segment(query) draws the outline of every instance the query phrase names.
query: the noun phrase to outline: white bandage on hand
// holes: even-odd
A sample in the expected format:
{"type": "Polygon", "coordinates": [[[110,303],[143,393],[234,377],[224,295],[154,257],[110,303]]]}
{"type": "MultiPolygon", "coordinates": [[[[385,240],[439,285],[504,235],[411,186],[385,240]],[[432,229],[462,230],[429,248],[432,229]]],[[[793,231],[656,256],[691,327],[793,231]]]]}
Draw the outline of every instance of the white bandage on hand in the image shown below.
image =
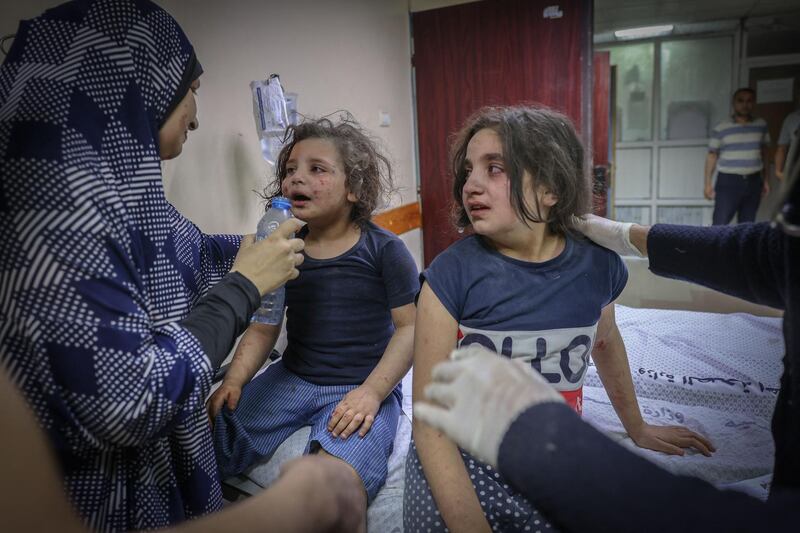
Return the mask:
{"type": "Polygon", "coordinates": [[[537,372],[532,369],[529,363],[500,356],[478,345],[456,350],[451,355],[452,361],[443,362],[433,367],[431,383],[425,387],[425,398],[440,405],[419,401],[414,403],[414,416],[445,433],[462,448],[479,459],[497,467],[499,448],[505,434],[512,422],[523,412],[533,405],[545,402],[564,402],[563,397],[537,372]]]}
{"type": "Polygon", "coordinates": [[[588,238],[597,244],[615,252],[620,255],[627,255],[639,257],[643,257],[643,254],[631,243],[630,236],[630,230],[633,224],[618,222],[594,215],[589,214],[582,218],[580,217],[574,217],[575,228],[588,238]]]}

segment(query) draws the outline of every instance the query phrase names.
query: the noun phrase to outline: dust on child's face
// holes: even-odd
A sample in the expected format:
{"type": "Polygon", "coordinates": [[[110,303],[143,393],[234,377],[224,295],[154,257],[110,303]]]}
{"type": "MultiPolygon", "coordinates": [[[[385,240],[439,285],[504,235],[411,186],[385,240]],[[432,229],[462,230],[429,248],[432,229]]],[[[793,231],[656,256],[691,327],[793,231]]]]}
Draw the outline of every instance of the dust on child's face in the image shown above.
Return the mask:
{"type": "Polygon", "coordinates": [[[347,190],[344,168],[340,155],[334,143],[329,139],[311,138],[297,142],[293,147],[286,165],[286,175],[282,183],[282,193],[291,200],[293,216],[308,222],[331,221],[340,217],[349,218],[352,206],[357,200],[355,196],[347,190]]]}
{"type": "MultiPolygon", "coordinates": [[[[477,132],[470,140],[467,146],[465,162],[468,175],[462,191],[462,203],[475,232],[491,239],[499,237],[505,239],[530,231],[530,226],[524,222],[511,203],[511,181],[506,172],[507,160],[503,153],[503,144],[501,138],[493,129],[485,128],[477,132]]],[[[554,204],[552,196],[541,187],[535,187],[530,172],[524,171],[522,178],[523,201],[530,208],[539,204],[543,218],[547,218],[550,206],[554,204]]]]}
{"type": "Polygon", "coordinates": [[[495,131],[487,128],[478,131],[468,143],[465,163],[467,170],[467,178],[462,191],[462,201],[470,221],[476,233],[490,237],[497,232],[506,231],[521,221],[510,203],[510,183],[507,175],[501,139],[495,131]]]}

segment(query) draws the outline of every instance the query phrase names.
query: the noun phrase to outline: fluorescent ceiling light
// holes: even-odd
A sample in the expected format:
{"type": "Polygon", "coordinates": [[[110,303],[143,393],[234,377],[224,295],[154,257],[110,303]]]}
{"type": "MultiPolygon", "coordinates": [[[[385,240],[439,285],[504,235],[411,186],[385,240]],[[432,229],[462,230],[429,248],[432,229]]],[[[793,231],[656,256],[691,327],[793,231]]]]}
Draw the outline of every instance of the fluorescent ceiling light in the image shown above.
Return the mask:
{"type": "Polygon", "coordinates": [[[614,34],[617,39],[638,39],[652,37],[669,34],[673,31],[673,25],[662,25],[633,28],[615,31],[614,34]]]}

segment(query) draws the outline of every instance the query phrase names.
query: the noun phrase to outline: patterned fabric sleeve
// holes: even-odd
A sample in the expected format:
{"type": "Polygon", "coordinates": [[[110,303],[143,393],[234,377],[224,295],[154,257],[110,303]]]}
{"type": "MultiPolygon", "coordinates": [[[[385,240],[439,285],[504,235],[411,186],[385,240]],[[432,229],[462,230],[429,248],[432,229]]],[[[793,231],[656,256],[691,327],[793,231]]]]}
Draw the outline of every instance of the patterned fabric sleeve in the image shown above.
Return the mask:
{"type": "Polygon", "coordinates": [[[198,226],[183,216],[174,207],[170,206],[169,214],[175,232],[180,235],[190,235],[199,245],[200,282],[197,288],[201,295],[221,280],[231,269],[242,239],[242,235],[224,234],[204,234],[198,226]]]}
{"type": "MultiPolygon", "coordinates": [[[[61,407],[55,411],[73,424],[84,437],[79,440],[103,447],[109,444],[121,446],[138,446],[164,434],[189,413],[201,409],[211,384],[212,369],[203,349],[196,338],[156,307],[159,294],[148,291],[129,253],[124,252],[125,245],[110,235],[98,236],[92,241],[84,241],[84,248],[93,252],[75,265],[80,272],[75,281],[20,291],[19,298],[30,305],[30,327],[36,328],[40,356],[46,359],[52,371],[53,387],[47,396],[61,407]],[[47,298],[45,294],[57,294],[61,297],[47,298]]],[[[65,268],[61,263],[64,277],[71,277],[73,270],[65,268]]]]}
{"type": "Polygon", "coordinates": [[[210,235],[203,234],[203,248],[204,258],[203,265],[211,287],[215,284],[230,271],[239,248],[242,239],[242,235],[230,235],[226,234],[210,235]]]}

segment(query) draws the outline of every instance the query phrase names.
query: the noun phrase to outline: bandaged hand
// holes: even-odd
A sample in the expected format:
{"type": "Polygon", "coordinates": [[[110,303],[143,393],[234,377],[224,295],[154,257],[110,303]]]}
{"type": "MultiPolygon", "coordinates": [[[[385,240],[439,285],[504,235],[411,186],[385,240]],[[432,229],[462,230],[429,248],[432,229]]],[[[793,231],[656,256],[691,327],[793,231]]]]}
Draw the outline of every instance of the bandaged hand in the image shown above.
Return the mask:
{"type": "Polygon", "coordinates": [[[575,228],[588,238],[597,244],[615,252],[620,255],[632,255],[638,257],[643,257],[643,253],[632,244],[630,237],[631,228],[633,224],[619,222],[589,214],[582,218],[578,217],[574,217],[575,228]]]}
{"type": "Polygon", "coordinates": [[[360,437],[366,436],[373,423],[382,401],[378,394],[370,387],[366,385],[361,385],[347,394],[333,411],[327,427],[334,437],[347,438],[357,430],[360,437]]]}
{"type": "Polygon", "coordinates": [[[438,405],[419,401],[414,403],[414,417],[442,431],[462,448],[479,459],[496,467],[500,445],[506,432],[514,420],[529,407],[545,402],[564,402],[562,396],[537,372],[532,369],[529,363],[500,356],[479,345],[472,345],[451,352],[451,361],[441,362],[433,368],[431,383],[424,388],[425,397],[438,405]]]}

